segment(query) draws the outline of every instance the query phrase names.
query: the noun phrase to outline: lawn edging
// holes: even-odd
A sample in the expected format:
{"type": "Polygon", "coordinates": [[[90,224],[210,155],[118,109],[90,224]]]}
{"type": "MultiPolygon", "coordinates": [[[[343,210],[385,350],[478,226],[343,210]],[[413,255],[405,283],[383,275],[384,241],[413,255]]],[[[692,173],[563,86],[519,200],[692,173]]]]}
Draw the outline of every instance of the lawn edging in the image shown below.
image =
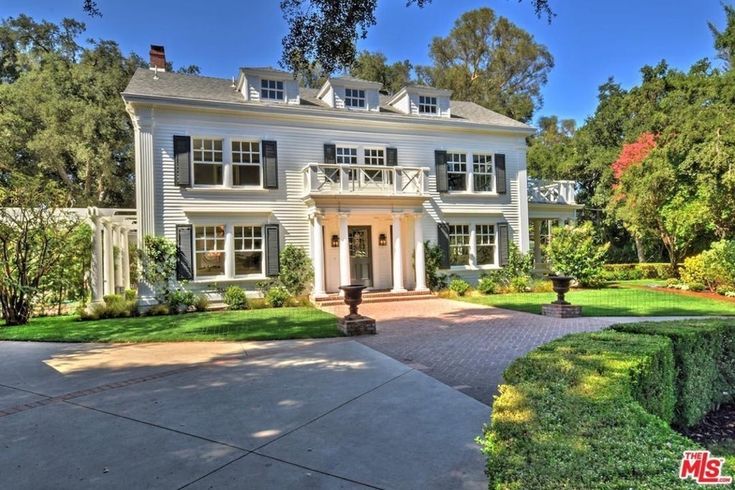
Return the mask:
{"type": "MultiPolygon", "coordinates": [[[[504,373],[505,380],[493,405],[492,417],[479,441],[488,459],[489,488],[503,489],[614,488],[694,488],[697,484],[677,478],[682,452],[702,447],[670,428],[682,419],[682,379],[687,377],[684,370],[697,369],[693,363],[702,361],[701,353],[685,355],[690,345],[701,345],[700,351],[712,352],[712,339],[734,328],[732,320],[696,330],[709,322],[669,322],[668,326],[652,324],[631,324],[600,332],[568,335],[540,347],[513,362],[504,373]],[[687,324],[685,339],[702,334],[701,342],[685,342],[670,334],[675,324],[687,324]]],[[[725,472],[732,475],[732,468],[728,466],[725,472]]],[[[723,361],[721,355],[714,363],[723,361]]]]}

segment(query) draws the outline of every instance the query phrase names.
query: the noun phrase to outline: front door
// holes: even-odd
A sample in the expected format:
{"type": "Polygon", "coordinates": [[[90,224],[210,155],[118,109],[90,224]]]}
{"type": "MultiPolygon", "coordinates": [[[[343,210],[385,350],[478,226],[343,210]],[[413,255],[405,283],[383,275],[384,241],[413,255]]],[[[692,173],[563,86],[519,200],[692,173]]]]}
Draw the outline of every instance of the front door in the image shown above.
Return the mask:
{"type": "Polygon", "coordinates": [[[368,287],[372,286],[371,236],[370,226],[352,226],[348,228],[350,260],[351,280],[351,284],[362,284],[368,287]]]}

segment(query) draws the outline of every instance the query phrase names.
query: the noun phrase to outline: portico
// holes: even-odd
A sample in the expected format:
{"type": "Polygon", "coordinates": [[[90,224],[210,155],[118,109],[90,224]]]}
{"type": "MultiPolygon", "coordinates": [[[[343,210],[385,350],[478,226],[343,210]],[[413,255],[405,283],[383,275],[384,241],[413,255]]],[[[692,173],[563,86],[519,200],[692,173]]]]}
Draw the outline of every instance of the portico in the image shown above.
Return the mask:
{"type": "Polygon", "coordinates": [[[92,262],[90,272],[90,283],[93,301],[98,302],[103,301],[103,296],[118,293],[130,288],[130,270],[129,251],[130,235],[136,231],[136,215],[134,209],[123,209],[101,208],[92,207],[87,209],[85,213],[93,232],[92,247],[92,262]]]}
{"type": "Polygon", "coordinates": [[[314,268],[314,297],[319,297],[338,292],[341,285],[364,284],[370,290],[388,290],[397,293],[413,290],[426,292],[424,245],[424,212],[421,207],[389,208],[363,208],[354,206],[348,211],[326,208],[314,208],[310,214],[311,255],[314,268]]]}

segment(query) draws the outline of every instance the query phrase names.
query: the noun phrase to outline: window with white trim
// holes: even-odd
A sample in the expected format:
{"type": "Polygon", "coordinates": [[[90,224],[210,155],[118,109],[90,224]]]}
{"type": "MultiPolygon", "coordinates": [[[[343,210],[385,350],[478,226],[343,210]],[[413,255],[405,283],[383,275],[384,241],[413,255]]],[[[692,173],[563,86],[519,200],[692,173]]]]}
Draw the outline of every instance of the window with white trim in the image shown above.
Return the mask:
{"type": "Polygon", "coordinates": [[[360,108],[362,109],[366,107],[366,101],[365,90],[361,89],[357,89],[345,88],[345,97],[344,101],[345,107],[354,108],[360,108]]]}
{"type": "MultiPolygon", "coordinates": [[[[385,158],[385,149],[365,148],[364,151],[364,165],[370,165],[385,166],[386,163],[385,158]]],[[[374,181],[382,181],[384,170],[366,170],[365,172],[368,177],[374,181]]]]}
{"type": "Polygon", "coordinates": [[[469,265],[470,247],[470,229],[469,225],[449,225],[449,245],[450,265],[469,265]]]}
{"type": "Polygon", "coordinates": [[[427,96],[419,96],[419,107],[418,105],[419,114],[430,114],[435,115],[438,111],[437,101],[437,97],[427,96]]]}
{"type": "Polygon", "coordinates": [[[261,79],[261,90],[260,94],[261,100],[284,100],[284,82],[279,80],[275,80],[261,79]]]}
{"type": "Polygon", "coordinates": [[[223,185],[223,139],[212,139],[192,138],[192,146],[194,173],[194,184],[205,185],[223,185]]]}
{"type": "Polygon", "coordinates": [[[199,226],[195,226],[195,270],[197,278],[219,276],[224,275],[225,271],[225,226],[223,225],[199,226]]]}
{"type": "Polygon", "coordinates": [[[494,171],[493,158],[491,154],[473,154],[473,182],[474,186],[473,190],[476,192],[490,192],[494,191],[494,171]]]}
{"type": "Polygon", "coordinates": [[[346,147],[336,146],[336,162],[339,164],[357,164],[357,147],[346,147]]]}
{"type": "Polygon", "coordinates": [[[447,153],[447,163],[448,185],[448,189],[451,191],[464,191],[467,187],[467,169],[466,154],[462,153],[447,153]]]}
{"type": "Polygon", "coordinates": [[[261,172],[260,143],[256,141],[231,141],[232,155],[232,186],[261,186],[261,172]]]}
{"type": "Polygon", "coordinates": [[[476,265],[493,265],[495,262],[495,247],[496,241],[495,226],[491,224],[484,224],[475,226],[476,252],[476,265]]]}
{"type": "Polygon", "coordinates": [[[262,226],[244,226],[236,225],[233,230],[234,238],[234,247],[235,275],[262,274],[263,252],[263,247],[262,226]]]}

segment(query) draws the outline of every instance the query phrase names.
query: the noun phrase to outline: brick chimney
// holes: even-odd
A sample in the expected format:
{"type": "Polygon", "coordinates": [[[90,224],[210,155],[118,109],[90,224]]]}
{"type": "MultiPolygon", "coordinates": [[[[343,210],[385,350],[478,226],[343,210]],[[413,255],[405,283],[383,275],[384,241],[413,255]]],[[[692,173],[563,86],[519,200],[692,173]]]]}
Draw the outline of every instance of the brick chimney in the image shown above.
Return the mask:
{"type": "Polygon", "coordinates": [[[160,45],[151,45],[149,54],[150,56],[150,69],[158,68],[159,71],[165,71],[166,67],[166,63],[164,46],[160,45]]]}

